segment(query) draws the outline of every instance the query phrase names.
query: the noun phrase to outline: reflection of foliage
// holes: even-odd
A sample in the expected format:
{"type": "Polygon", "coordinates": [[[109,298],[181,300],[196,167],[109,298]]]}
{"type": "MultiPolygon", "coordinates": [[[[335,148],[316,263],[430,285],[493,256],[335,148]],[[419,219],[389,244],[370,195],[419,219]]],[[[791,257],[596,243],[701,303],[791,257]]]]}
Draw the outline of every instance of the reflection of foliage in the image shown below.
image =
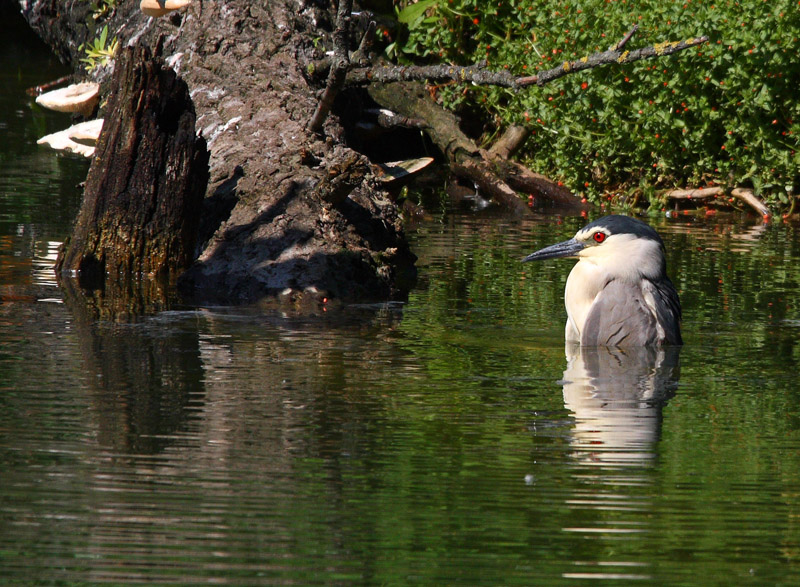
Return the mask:
{"type": "Polygon", "coordinates": [[[118,40],[114,36],[110,41],[108,38],[108,26],[106,25],[102,30],[99,37],[90,42],[88,46],[84,49],[86,57],[81,59],[81,62],[86,63],[85,68],[87,72],[92,72],[95,68],[107,65],[114,57],[118,46],[118,40]]]}

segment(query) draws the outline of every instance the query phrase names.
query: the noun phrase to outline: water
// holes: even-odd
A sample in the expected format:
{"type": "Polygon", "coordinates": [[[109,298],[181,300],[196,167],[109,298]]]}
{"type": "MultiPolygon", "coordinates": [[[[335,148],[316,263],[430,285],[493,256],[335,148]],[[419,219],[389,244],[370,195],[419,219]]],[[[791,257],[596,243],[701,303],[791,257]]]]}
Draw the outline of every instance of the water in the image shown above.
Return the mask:
{"type": "Polygon", "coordinates": [[[322,309],[317,315],[299,316],[252,308],[180,307],[119,320],[102,319],[52,282],[51,261],[77,210],[86,162],[35,147],[35,138],[65,125],[64,116],[43,113],[21,91],[64,71],[26,38],[24,58],[3,45],[2,125],[10,138],[0,150],[0,578],[28,584],[106,583],[575,585],[583,583],[720,584],[797,584],[800,580],[800,400],[798,389],[800,237],[796,225],[761,225],[742,218],[657,221],[668,247],[670,270],[685,306],[684,347],[677,353],[574,352],[563,345],[563,284],[570,261],[518,264],[523,254],[571,235],[583,220],[538,217],[519,223],[494,215],[453,212],[420,222],[411,232],[421,277],[407,304],[322,309]]]}

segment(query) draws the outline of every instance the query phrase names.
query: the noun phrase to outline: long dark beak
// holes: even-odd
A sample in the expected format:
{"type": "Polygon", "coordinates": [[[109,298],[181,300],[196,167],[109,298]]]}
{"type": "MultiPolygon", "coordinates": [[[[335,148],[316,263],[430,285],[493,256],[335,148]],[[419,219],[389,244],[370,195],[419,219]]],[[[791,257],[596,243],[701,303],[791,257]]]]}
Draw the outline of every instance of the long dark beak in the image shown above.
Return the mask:
{"type": "Polygon", "coordinates": [[[585,248],[585,244],[578,241],[574,238],[552,245],[537,251],[523,258],[521,262],[526,262],[536,260],[541,260],[553,258],[570,257],[576,256],[581,250],[585,248]]]}

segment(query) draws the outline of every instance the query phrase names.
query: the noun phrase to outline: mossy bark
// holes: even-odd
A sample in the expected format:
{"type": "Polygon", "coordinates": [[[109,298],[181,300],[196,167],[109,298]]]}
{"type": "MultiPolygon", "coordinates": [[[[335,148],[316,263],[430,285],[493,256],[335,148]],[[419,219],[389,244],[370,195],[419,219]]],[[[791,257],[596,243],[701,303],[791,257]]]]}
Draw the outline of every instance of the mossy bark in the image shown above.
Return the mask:
{"type": "Polygon", "coordinates": [[[115,88],[108,100],[103,130],[88,175],[82,204],[73,233],[58,262],[58,270],[76,272],[84,287],[100,287],[107,276],[117,281],[142,277],[175,278],[190,266],[193,259],[203,201],[208,181],[208,154],[205,141],[195,133],[196,116],[187,85],[146,48],[125,49],[119,57],[111,85],[115,88]]]}

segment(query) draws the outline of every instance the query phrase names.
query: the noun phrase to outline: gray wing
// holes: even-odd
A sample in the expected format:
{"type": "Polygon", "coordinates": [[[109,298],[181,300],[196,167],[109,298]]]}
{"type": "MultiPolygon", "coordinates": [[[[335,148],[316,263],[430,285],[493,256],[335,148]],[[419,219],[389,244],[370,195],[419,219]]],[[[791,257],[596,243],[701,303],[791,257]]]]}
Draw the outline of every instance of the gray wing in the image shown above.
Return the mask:
{"type": "Polygon", "coordinates": [[[656,316],[645,301],[641,287],[613,279],[607,284],[596,298],[586,319],[581,337],[581,344],[585,346],[602,346],[635,347],[663,341],[659,335],[656,316]]]}
{"type": "Polygon", "coordinates": [[[681,308],[678,294],[669,278],[665,277],[656,283],[643,279],[642,286],[643,293],[651,295],[655,303],[656,317],[664,333],[663,344],[678,345],[683,345],[680,329],[681,315],[681,308]]]}

